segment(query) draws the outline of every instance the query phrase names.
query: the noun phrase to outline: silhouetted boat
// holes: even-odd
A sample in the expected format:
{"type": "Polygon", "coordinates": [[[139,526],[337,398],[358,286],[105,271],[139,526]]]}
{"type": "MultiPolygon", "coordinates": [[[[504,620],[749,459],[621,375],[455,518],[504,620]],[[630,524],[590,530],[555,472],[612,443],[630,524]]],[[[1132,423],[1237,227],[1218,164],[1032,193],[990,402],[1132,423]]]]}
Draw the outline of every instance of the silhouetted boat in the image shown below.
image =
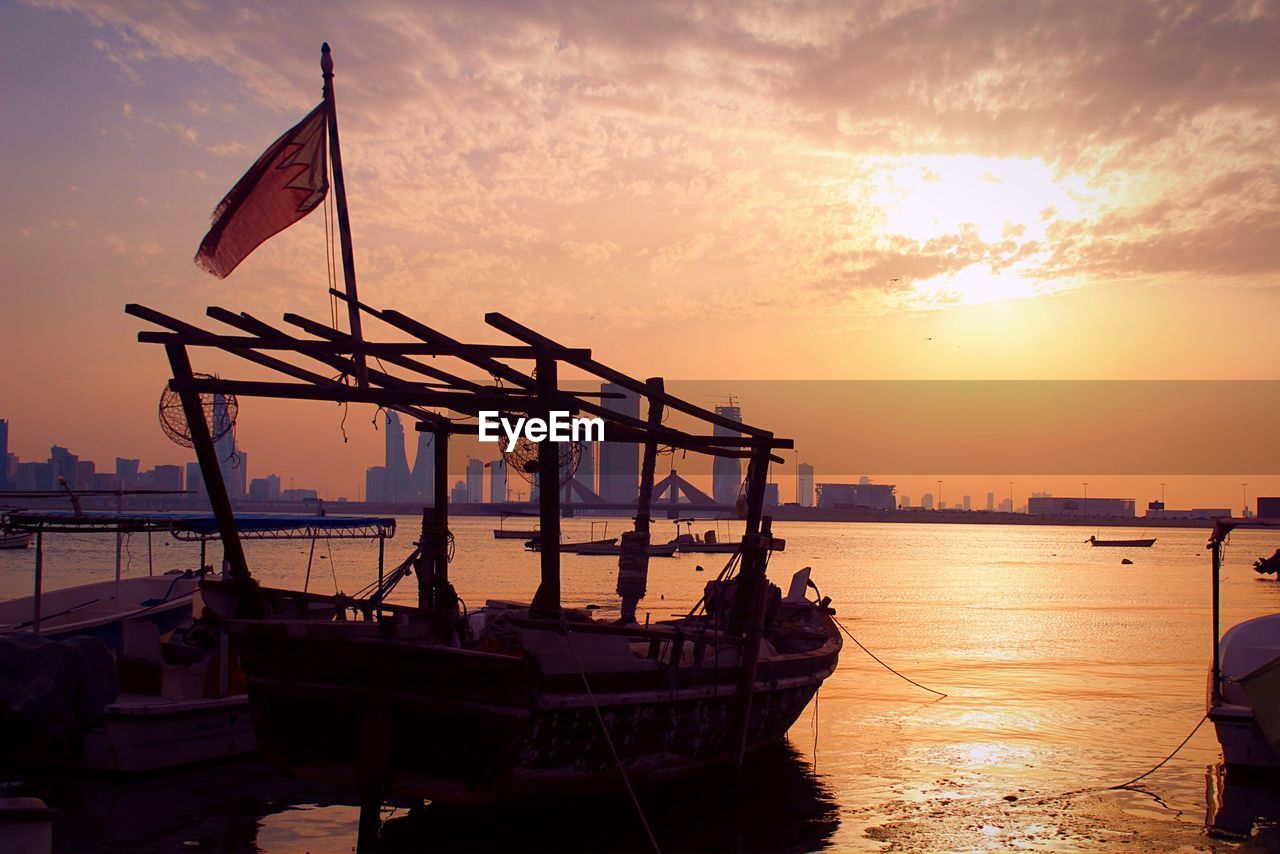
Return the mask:
{"type": "Polygon", "coordinates": [[[708,529],[702,536],[692,532],[692,526],[696,519],[678,519],[674,521],[677,527],[677,535],[671,542],[680,552],[697,553],[734,554],[740,549],[740,543],[736,541],[719,539],[716,529],[708,529]],[[678,531],[681,525],[687,526],[687,530],[683,532],[678,531]]]}
{"type": "Polygon", "coordinates": [[[539,531],[536,527],[529,529],[505,529],[505,523],[506,519],[511,516],[536,516],[536,514],[528,513],[504,512],[500,514],[500,524],[499,528],[493,530],[493,535],[495,539],[521,539],[528,540],[537,537],[539,531]]]}
{"type": "MultiPolygon", "coordinates": [[[[615,542],[588,543],[578,544],[570,551],[575,554],[591,556],[621,556],[623,547],[615,542]]],[[[676,544],[670,543],[666,544],[651,544],[647,546],[647,556],[652,557],[674,557],[677,550],[676,544]]]]}
{"type": "MultiPolygon", "coordinates": [[[[562,541],[559,545],[558,551],[562,553],[576,553],[583,549],[607,547],[617,547],[618,537],[582,541],[562,541]]],[[[544,551],[540,537],[531,539],[524,544],[527,551],[538,552],[544,551]]]]}
{"type": "Polygon", "coordinates": [[[1235,528],[1261,528],[1280,531],[1280,519],[1256,519],[1223,518],[1216,520],[1208,545],[1212,556],[1212,611],[1213,651],[1208,690],[1207,716],[1214,726],[1229,773],[1235,768],[1246,774],[1262,772],[1274,778],[1280,770],[1280,614],[1269,614],[1237,624],[1219,636],[1220,608],[1219,584],[1224,540],[1235,528]]]}
{"type": "MultiPolygon", "coordinates": [[[[355,791],[362,798],[362,837],[386,795],[461,803],[588,795],[685,778],[724,766],[740,770],[748,755],[781,739],[835,667],[842,643],[828,598],[807,600],[809,569],[794,574],[786,597],[765,576],[769,552],[785,549],[762,512],[769,466],[795,443],[666,393],[662,379],[639,380],[594,360],[589,350],[565,346],[495,312],[485,322],[516,340],[503,345],[462,343],[392,309],[374,309],[357,298],[333,101],[332,62],[324,46],[325,101],[266,153],[227,197],[197,257],[205,268],[224,276],[256,243],[239,239],[228,248],[219,243],[225,224],[263,186],[277,230],[306,214],[325,197],[322,129],[327,123],[346,289],[330,291],[348,306],[351,334],[291,313],[285,321],[308,334],[302,338],[243,313],[210,308],[209,316],[242,334],[227,336],[134,304],[125,310],[163,329],[139,333],[140,342],[163,344],[222,538],[228,578],[215,584],[248,681],[255,733],[263,753],[297,774],[355,791]],[[434,503],[424,515],[414,574],[419,587],[416,607],[390,606],[378,600],[347,619],[323,621],[272,616],[245,557],[201,397],[214,394],[362,403],[399,410],[434,435],[434,503]],[[469,611],[448,579],[454,540],[449,532],[448,447],[450,435],[475,435],[480,411],[523,416],[566,410],[603,420],[606,441],[642,446],[635,529],[623,535],[619,567],[620,621],[606,623],[561,603],[560,548],[541,550],[538,590],[529,605],[493,602],[469,611]],[[645,593],[655,464],[660,448],[747,460],[745,530],[739,552],[685,617],[642,626],[636,622],[636,606],[645,593]],[[606,407],[597,395],[560,388],[561,369],[619,385],[649,407],[644,420],[606,407]],[[191,350],[218,349],[293,381],[283,382],[194,374],[191,350]],[[367,340],[365,322],[389,325],[392,341],[367,340]],[[481,385],[447,369],[456,362],[465,373],[491,375],[497,384],[481,385]],[[664,425],[668,409],[701,433],[664,425]],[[295,178],[277,176],[277,164],[299,169],[295,178]]],[[[536,445],[540,542],[560,543],[562,451],[545,435],[536,445]]]]}
{"type": "Polygon", "coordinates": [[[1156,538],[1112,539],[1100,539],[1095,536],[1091,536],[1088,542],[1091,546],[1100,547],[1150,547],[1156,542],[1156,538]]]}

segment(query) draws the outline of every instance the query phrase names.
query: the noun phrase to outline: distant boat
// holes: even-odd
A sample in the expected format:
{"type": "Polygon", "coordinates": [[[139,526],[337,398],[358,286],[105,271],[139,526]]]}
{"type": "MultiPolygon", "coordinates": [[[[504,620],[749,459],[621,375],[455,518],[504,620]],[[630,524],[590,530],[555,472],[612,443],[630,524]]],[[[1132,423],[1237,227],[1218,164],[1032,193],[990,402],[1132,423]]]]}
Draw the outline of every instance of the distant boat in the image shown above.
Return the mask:
{"type": "Polygon", "coordinates": [[[740,548],[740,542],[728,539],[721,540],[717,533],[716,529],[708,529],[702,536],[692,532],[692,526],[696,519],[690,518],[674,519],[677,529],[677,536],[669,543],[676,546],[680,552],[691,553],[705,553],[728,554],[736,553],[740,548]],[[686,531],[680,532],[680,525],[686,526],[686,531]]]}
{"type": "Polygon", "coordinates": [[[1100,539],[1092,535],[1088,541],[1092,546],[1099,547],[1150,547],[1156,542],[1156,538],[1114,539],[1100,539]]]}
{"type": "MultiPolygon", "coordinates": [[[[561,542],[558,549],[560,553],[577,553],[580,549],[616,546],[618,537],[576,542],[561,542]]],[[[537,552],[542,552],[541,538],[534,538],[525,543],[525,548],[530,551],[537,552]]]]}
{"type": "Polygon", "coordinates": [[[29,532],[12,532],[4,529],[0,529],[0,549],[6,550],[13,549],[25,549],[33,542],[34,534],[29,532]]]}
{"type": "MultiPolygon", "coordinates": [[[[622,546],[615,542],[595,544],[578,544],[572,549],[572,553],[591,556],[617,556],[621,554],[622,546]]],[[[649,544],[648,549],[648,557],[673,557],[677,550],[677,545],[672,543],[664,544],[649,544]]]]}
{"type": "Polygon", "coordinates": [[[522,539],[527,540],[538,537],[539,531],[537,526],[530,529],[505,529],[505,520],[510,516],[534,516],[538,514],[514,512],[502,512],[500,516],[500,525],[498,529],[493,529],[493,535],[495,539],[522,539]]]}

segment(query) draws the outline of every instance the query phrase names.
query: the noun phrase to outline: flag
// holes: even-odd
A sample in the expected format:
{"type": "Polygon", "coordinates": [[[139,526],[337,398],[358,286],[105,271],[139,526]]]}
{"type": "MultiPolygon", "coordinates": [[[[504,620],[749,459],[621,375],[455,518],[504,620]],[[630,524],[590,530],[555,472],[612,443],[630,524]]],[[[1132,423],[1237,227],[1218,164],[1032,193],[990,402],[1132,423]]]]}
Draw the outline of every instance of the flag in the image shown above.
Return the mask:
{"type": "Polygon", "coordinates": [[[322,203],[328,190],[327,163],[327,111],[322,101],[304,119],[273,143],[221,201],[212,215],[212,226],[202,241],[194,259],[197,265],[219,278],[224,278],[262,242],[301,219],[322,203]]]}

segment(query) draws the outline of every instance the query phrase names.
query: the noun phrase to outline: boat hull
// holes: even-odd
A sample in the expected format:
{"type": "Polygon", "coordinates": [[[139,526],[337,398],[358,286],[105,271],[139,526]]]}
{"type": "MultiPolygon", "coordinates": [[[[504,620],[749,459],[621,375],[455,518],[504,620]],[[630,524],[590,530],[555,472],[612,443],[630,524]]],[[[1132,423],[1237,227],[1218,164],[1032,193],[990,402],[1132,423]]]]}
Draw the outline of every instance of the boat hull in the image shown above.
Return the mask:
{"type": "MultiPolygon", "coordinates": [[[[592,695],[583,692],[583,672],[545,673],[534,658],[388,641],[354,639],[339,626],[328,638],[276,624],[261,623],[236,626],[259,747],[267,756],[302,778],[364,792],[373,780],[386,795],[463,804],[517,801],[611,791],[623,785],[609,746],[611,740],[633,786],[645,786],[695,775],[724,765],[736,755],[731,736],[739,667],[654,667],[624,672],[588,672],[592,695]]],[[[836,636],[814,653],[777,656],[759,663],[747,730],[748,751],[781,739],[835,666],[841,644],[836,636]]]]}
{"type": "Polygon", "coordinates": [[[538,530],[497,529],[493,529],[493,535],[495,539],[515,539],[528,540],[538,536],[538,530]]]}
{"type": "Polygon", "coordinates": [[[1090,544],[1095,547],[1118,547],[1139,548],[1152,547],[1156,541],[1156,538],[1143,538],[1141,539],[1115,540],[1107,540],[1091,539],[1090,544]]]}
{"type": "Polygon", "coordinates": [[[35,534],[27,532],[25,533],[12,533],[0,534],[0,550],[9,550],[24,549],[30,546],[34,539],[35,534]]]}
{"type": "Polygon", "coordinates": [[[169,700],[152,697],[138,698],[138,702],[118,702],[107,706],[99,726],[84,735],[81,767],[114,772],[135,773],[176,767],[251,753],[257,749],[247,695],[241,694],[222,698],[169,700]]]}
{"type": "Polygon", "coordinates": [[[1229,769],[1268,770],[1272,772],[1280,771],[1280,757],[1266,739],[1249,707],[1222,703],[1211,707],[1208,717],[1214,726],[1221,747],[1224,762],[1229,769]]]}

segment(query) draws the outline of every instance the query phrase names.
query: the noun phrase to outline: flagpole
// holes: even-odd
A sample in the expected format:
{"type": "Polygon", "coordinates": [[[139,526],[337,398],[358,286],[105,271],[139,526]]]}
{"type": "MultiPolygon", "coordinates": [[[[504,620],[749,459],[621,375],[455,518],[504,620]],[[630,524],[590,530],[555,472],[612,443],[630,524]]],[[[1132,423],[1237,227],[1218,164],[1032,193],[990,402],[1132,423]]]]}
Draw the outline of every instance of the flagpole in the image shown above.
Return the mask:
{"type": "Polygon", "coordinates": [[[353,346],[353,359],[356,365],[357,380],[360,387],[368,387],[367,369],[362,346],[361,322],[355,275],[353,251],[340,151],[333,83],[333,62],[327,42],[322,45],[323,98],[325,102],[338,222],[351,335],[353,346]]]}

